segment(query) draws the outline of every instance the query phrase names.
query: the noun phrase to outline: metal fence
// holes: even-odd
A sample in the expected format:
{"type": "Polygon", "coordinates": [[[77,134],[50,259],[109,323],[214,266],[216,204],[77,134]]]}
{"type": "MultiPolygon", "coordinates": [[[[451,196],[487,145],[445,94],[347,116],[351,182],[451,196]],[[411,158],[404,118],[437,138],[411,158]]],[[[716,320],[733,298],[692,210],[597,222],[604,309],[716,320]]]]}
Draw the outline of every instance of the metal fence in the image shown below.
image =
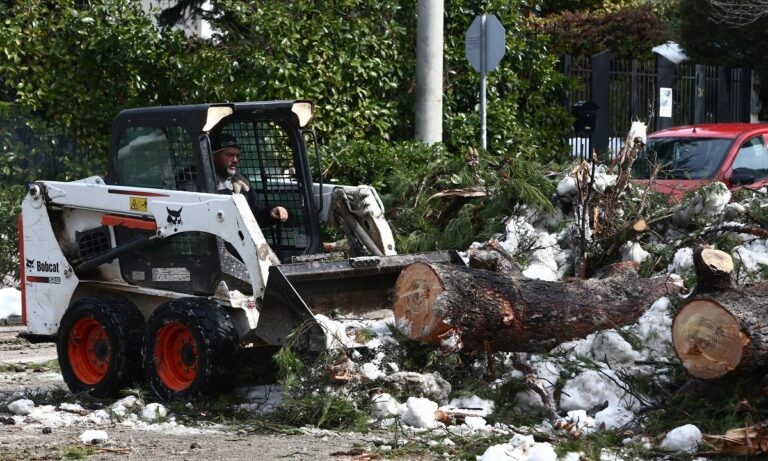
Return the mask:
{"type": "Polygon", "coordinates": [[[587,157],[593,149],[601,156],[610,156],[617,152],[623,143],[632,121],[638,120],[647,123],[649,132],[677,125],[717,122],[750,122],[751,69],[703,65],[685,62],[677,65],[660,56],[653,60],[645,61],[612,59],[608,50],[588,58],[576,58],[566,55],[562,60],[563,73],[572,79],[574,86],[566,101],[568,108],[580,101],[591,101],[597,105],[597,114],[592,133],[572,133],[569,140],[573,157],[587,157]],[[672,88],[672,106],[671,117],[659,117],[660,88],[672,88]]]}

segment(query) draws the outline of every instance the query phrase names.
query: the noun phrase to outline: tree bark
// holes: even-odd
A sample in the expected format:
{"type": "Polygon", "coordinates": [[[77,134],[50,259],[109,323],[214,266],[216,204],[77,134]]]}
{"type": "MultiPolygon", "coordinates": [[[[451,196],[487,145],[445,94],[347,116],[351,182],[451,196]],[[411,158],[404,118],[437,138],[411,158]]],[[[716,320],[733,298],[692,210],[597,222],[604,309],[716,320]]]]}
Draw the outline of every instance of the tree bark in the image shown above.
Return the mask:
{"type": "Polygon", "coordinates": [[[401,273],[396,283],[394,309],[397,327],[410,339],[441,344],[449,349],[476,352],[485,350],[527,352],[545,351],[565,341],[584,336],[601,329],[614,327],[635,319],[641,315],[649,304],[670,292],[678,292],[680,287],[667,276],[641,280],[631,268],[619,271],[606,279],[577,279],[561,282],[542,281],[451,265],[420,263],[407,266],[401,273]]]}
{"type": "Polygon", "coordinates": [[[705,379],[720,378],[735,370],[747,371],[766,366],[768,362],[768,325],[765,321],[768,316],[768,281],[744,288],[733,286],[732,274],[734,267],[732,259],[727,253],[701,245],[694,250],[694,263],[697,276],[697,283],[692,296],[681,308],[673,320],[672,329],[673,346],[688,374],[696,378],[705,379]]]}

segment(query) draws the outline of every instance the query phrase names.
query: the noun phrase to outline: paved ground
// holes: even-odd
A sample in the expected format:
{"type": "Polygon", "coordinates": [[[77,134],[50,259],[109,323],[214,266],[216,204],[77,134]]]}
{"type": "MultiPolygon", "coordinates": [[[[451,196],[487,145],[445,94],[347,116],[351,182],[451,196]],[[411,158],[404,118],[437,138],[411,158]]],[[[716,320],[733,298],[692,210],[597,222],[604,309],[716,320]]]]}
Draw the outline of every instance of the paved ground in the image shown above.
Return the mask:
{"type": "MultiPolygon", "coordinates": [[[[143,430],[117,423],[89,426],[82,423],[52,428],[33,421],[14,424],[10,414],[3,404],[0,409],[0,460],[42,460],[70,458],[78,453],[84,453],[89,460],[115,459],[124,460],[274,460],[278,459],[299,460],[366,460],[370,458],[358,453],[373,447],[374,435],[309,430],[297,435],[255,433],[246,429],[221,426],[206,429],[184,427],[143,430]],[[87,428],[105,430],[110,438],[100,446],[86,446],[78,438],[87,428]]],[[[31,344],[17,336],[23,326],[0,326],[0,402],[10,402],[18,393],[32,395],[46,389],[60,389],[67,392],[61,376],[49,361],[56,358],[55,346],[51,344],[31,344]]],[[[72,396],[71,403],[77,399],[72,396]]]]}

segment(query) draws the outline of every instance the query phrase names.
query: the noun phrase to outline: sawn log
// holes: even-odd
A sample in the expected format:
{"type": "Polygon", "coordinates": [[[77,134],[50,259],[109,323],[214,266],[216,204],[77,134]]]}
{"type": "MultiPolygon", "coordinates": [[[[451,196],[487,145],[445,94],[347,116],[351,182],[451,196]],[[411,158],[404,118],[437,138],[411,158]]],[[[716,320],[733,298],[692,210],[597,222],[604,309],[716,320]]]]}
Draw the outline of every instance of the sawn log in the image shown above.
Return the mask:
{"type": "Polygon", "coordinates": [[[690,376],[702,379],[715,379],[737,370],[747,371],[768,366],[768,282],[740,287],[732,285],[731,274],[734,266],[731,257],[722,251],[704,248],[694,250],[694,262],[697,275],[697,283],[693,297],[684,303],[673,320],[672,329],[673,346],[685,369],[690,376]]]}
{"type": "Polygon", "coordinates": [[[394,295],[394,308],[396,324],[402,333],[414,340],[443,344],[444,348],[474,352],[485,350],[527,352],[545,351],[565,341],[584,336],[601,329],[616,327],[639,317],[653,301],[672,292],[679,292],[678,278],[660,277],[647,279],[639,278],[633,269],[626,267],[605,279],[576,279],[558,282],[536,280],[478,269],[418,262],[407,266],[397,279],[394,295]]]}

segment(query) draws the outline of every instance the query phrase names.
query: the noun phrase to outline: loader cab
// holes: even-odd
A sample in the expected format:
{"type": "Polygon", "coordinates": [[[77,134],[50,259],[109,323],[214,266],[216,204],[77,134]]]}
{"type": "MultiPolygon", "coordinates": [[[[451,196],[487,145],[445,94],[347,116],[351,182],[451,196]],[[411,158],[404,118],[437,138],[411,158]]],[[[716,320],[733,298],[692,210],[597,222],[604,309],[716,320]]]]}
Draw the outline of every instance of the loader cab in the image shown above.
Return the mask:
{"type": "MultiPolygon", "coordinates": [[[[216,193],[216,183],[211,150],[211,137],[222,132],[236,136],[241,149],[239,172],[248,178],[261,207],[270,208],[279,204],[289,210],[289,222],[262,227],[262,231],[269,245],[283,262],[296,256],[318,252],[320,245],[318,207],[311,198],[312,181],[303,129],[311,118],[311,103],[304,101],[274,101],[255,103],[207,104],[130,109],[121,112],[114,121],[108,155],[108,171],[105,179],[108,184],[190,192],[216,193]]],[[[130,283],[157,288],[197,294],[212,294],[221,281],[225,281],[229,287],[249,292],[250,288],[244,266],[218,237],[197,233],[183,233],[120,258],[120,267],[123,278],[130,283]]],[[[115,227],[115,238],[118,245],[134,238],[146,231],[115,227]]]]}

